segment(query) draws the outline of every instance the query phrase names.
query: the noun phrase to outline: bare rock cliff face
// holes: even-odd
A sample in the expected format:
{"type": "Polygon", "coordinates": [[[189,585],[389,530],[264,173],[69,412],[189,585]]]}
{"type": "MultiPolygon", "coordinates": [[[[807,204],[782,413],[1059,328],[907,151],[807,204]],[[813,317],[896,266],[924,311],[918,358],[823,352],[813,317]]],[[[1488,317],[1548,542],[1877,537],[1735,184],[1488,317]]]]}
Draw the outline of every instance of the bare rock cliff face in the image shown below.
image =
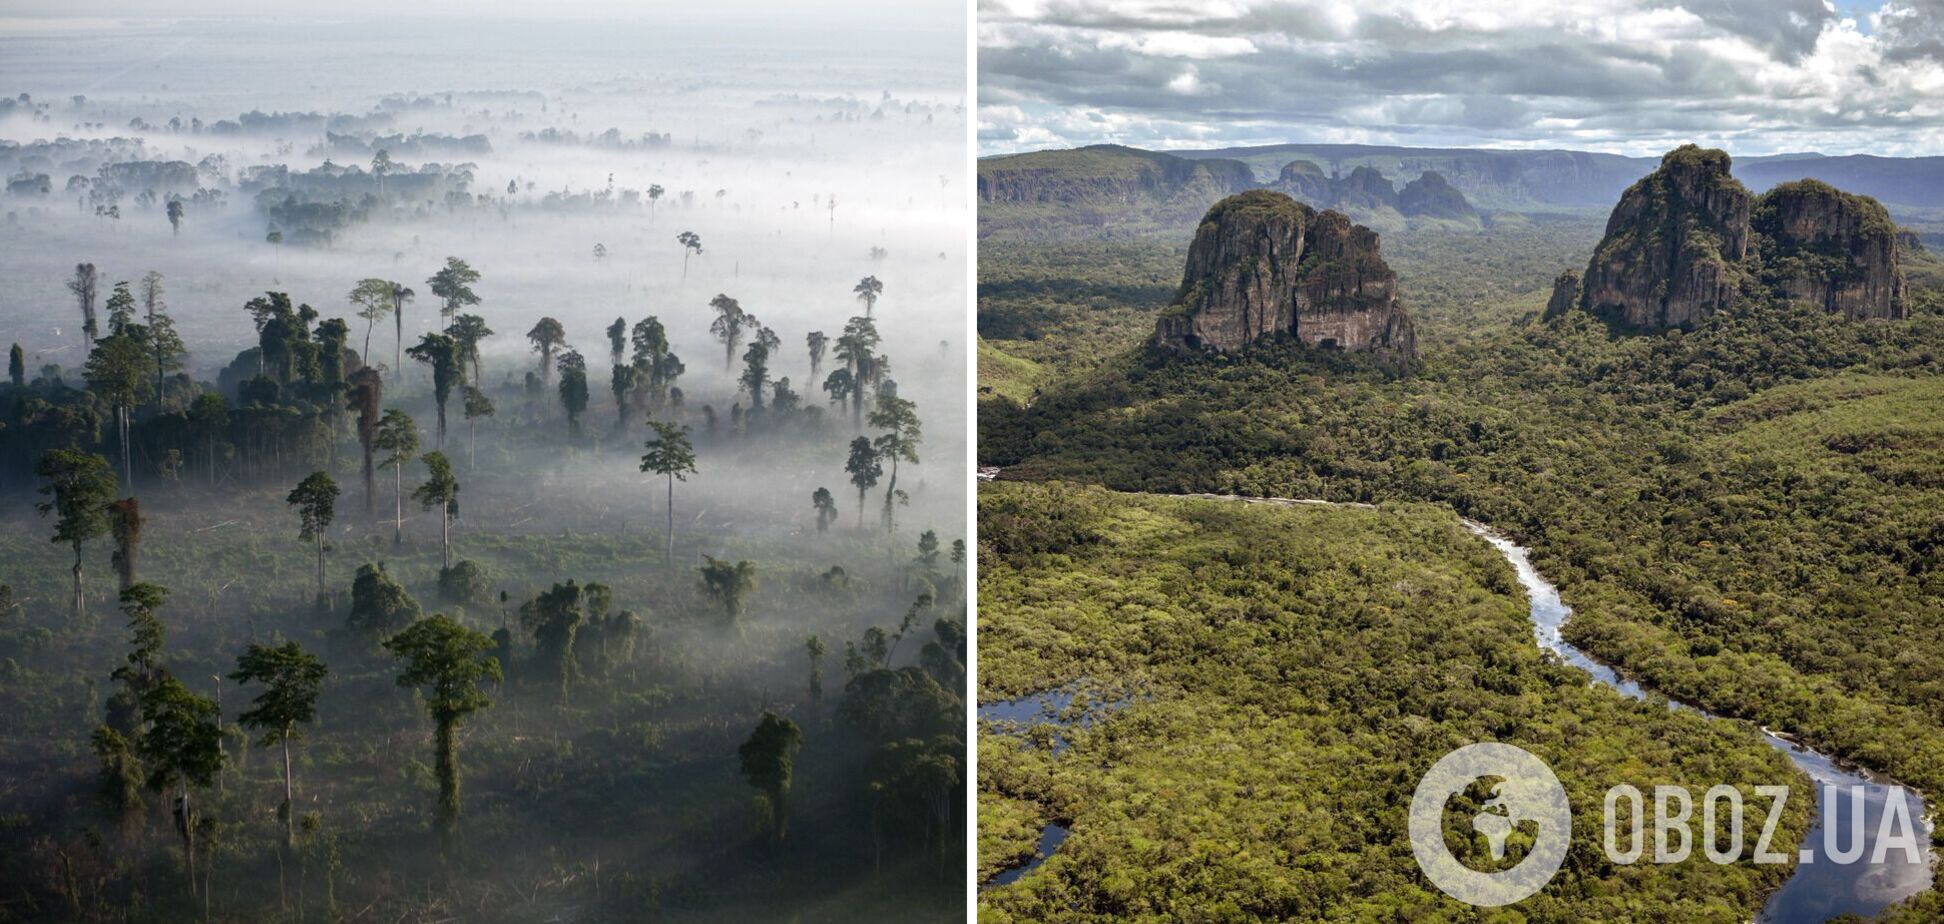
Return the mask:
{"type": "Polygon", "coordinates": [[[1190,247],[1180,296],[1157,324],[1157,342],[1179,348],[1234,351],[1274,334],[1292,334],[1309,346],[1380,352],[1404,361],[1415,356],[1415,330],[1397,298],[1396,276],[1381,258],[1377,234],[1332,210],[1320,213],[1277,192],[1256,190],[1225,198],[1207,212],[1190,247]]]}
{"type": "Polygon", "coordinates": [[[1905,280],[1900,266],[1897,230],[1885,209],[1872,198],[1850,195],[1813,179],[1778,185],[1757,199],[1751,219],[1762,261],[1761,278],[1778,297],[1807,302],[1854,320],[1906,317],[1908,309],[1904,298],[1905,280]]]}
{"type": "Polygon", "coordinates": [[[1581,277],[1579,271],[1567,270],[1555,279],[1553,292],[1542,316],[1543,321],[1562,317],[1579,303],[1581,296],[1581,277]]]}
{"type": "Polygon", "coordinates": [[[1730,158],[1725,152],[1686,145],[1664,156],[1661,167],[1629,188],[1609,217],[1606,233],[1585,273],[1581,306],[1593,313],[1638,329],[1691,328],[1715,311],[1735,303],[1744,274],[1741,265],[1749,250],[1751,195],[1729,174],[1730,158]]]}

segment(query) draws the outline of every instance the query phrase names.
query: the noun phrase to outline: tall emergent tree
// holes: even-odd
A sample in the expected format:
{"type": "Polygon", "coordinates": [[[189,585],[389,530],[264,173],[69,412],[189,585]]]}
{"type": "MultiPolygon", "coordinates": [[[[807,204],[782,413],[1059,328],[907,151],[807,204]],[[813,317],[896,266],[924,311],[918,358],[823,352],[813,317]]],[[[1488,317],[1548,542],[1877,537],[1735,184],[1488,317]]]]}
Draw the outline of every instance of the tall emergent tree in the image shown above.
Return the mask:
{"type": "Polygon", "coordinates": [[[179,236],[180,226],[185,214],[185,207],[183,201],[179,197],[171,196],[165,207],[165,213],[172,229],[172,236],[179,236]]]}
{"type": "Polygon", "coordinates": [[[304,651],[294,640],[274,647],[254,643],[237,659],[237,669],[229,677],[238,684],[261,683],[266,689],[253,700],[254,706],[239,716],[240,723],[261,732],[260,746],[280,745],[283,757],[284,798],[279,812],[286,822],[286,847],[295,847],[296,827],[291,742],[302,738],[300,726],[310,724],[316,717],[315,705],[328,670],[323,661],[304,651]]]}
{"type": "Polygon", "coordinates": [[[73,278],[67,282],[67,286],[76,299],[82,316],[83,347],[88,348],[99,333],[95,306],[98,292],[98,276],[93,263],[81,263],[76,265],[73,278]]]}
{"type": "Polygon", "coordinates": [[[57,523],[51,541],[70,544],[74,554],[72,611],[77,622],[85,620],[86,610],[83,582],[83,549],[86,542],[102,535],[109,529],[107,505],[115,499],[115,478],[106,459],[98,455],[71,449],[55,448],[45,453],[36,465],[36,475],[47,482],[38,491],[50,498],[35,505],[41,515],[55,514],[57,523]]]}
{"type": "Polygon", "coordinates": [[[447,332],[453,338],[457,355],[462,367],[461,374],[463,379],[466,368],[470,369],[473,387],[478,387],[482,382],[480,342],[494,334],[481,316],[468,313],[455,316],[447,332]]]}
{"type": "Polygon", "coordinates": [[[718,294],[708,303],[717,314],[710,327],[711,333],[725,345],[725,370],[732,368],[736,347],[740,342],[747,327],[753,326],[754,320],[742,308],[737,300],[724,294],[718,294]]]}
{"type": "Polygon", "coordinates": [[[124,485],[132,492],[131,418],[133,409],[147,399],[152,383],[151,368],[153,361],[143,336],[132,329],[124,329],[97,342],[87,358],[85,373],[90,390],[110,405],[114,412],[124,485]]]}
{"type": "Polygon", "coordinates": [[[763,794],[770,810],[770,836],[773,842],[781,842],[787,834],[786,800],[791,790],[794,758],[803,741],[802,730],[792,721],[766,711],[749,738],[738,750],[742,773],[750,785],[763,794]]]}
{"type": "Polygon", "coordinates": [[[436,448],[442,451],[447,430],[447,406],[452,389],[459,382],[461,375],[459,354],[456,343],[449,335],[428,333],[422,336],[420,343],[407,351],[413,358],[433,367],[435,404],[437,411],[436,448]]]}
{"type": "Polygon", "coordinates": [[[375,453],[380,423],[383,392],[382,377],[374,367],[366,365],[349,376],[348,407],[357,411],[356,432],[362,455],[362,476],[368,517],[375,516],[375,453]]]}
{"type": "Polygon", "coordinates": [[[458,514],[457,496],[459,487],[450,462],[442,452],[433,451],[420,457],[427,470],[427,481],[416,489],[413,496],[424,510],[440,509],[442,519],[442,570],[449,570],[452,566],[450,554],[450,520],[458,514]]]}
{"type": "Polygon", "coordinates": [[[852,290],[858,301],[863,302],[866,308],[866,317],[870,318],[876,302],[881,295],[883,288],[882,282],[873,275],[868,275],[860,280],[852,290]]]}
{"type": "Polygon", "coordinates": [[[644,444],[646,451],[641,459],[640,471],[667,476],[667,538],[665,562],[672,563],[673,532],[674,527],[673,506],[673,485],[676,480],[686,481],[686,475],[697,472],[696,459],[686,426],[651,419],[647,422],[654,433],[644,444]]]}
{"type": "Polygon", "coordinates": [[[442,268],[427,280],[431,292],[441,300],[442,321],[447,327],[460,310],[480,303],[480,298],[471,290],[471,285],[480,279],[480,274],[462,259],[448,256],[442,268]]]}
{"type": "Polygon", "coordinates": [[[335,503],[340,494],[340,490],[333,479],[324,471],[317,471],[303,479],[286,498],[288,504],[296,509],[300,524],[300,538],[314,543],[316,552],[317,597],[322,600],[326,594],[324,569],[325,551],[325,536],[335,516],[335,503]]]}
{"type": "Polygon", "coordinates": [[[810,385],[815,385],[829,340],[828,336],[819,330],[809,332],[806,336],[806,341],[810,362],[810,385]]]}
{"type": "Polygon", "coordinates": [[[418,621],[386,641],[383,646],[406,664],[397,681],[400,686],[419,688],[435,727],[435,769],[440,791],[435,824],[450,844],[457,828],[460,811],[460,781],[457,732],[466,717],[493,704],[480,689],[480,681],[498,681],[503,677],[499,660],[485,653],[495,648],[492,638],[458,623],[441,613],[418,621]]]}
{"type": "Polygon", "coordinates": [[[732,563],[705,555],[705,565],[698,569],[701,578],[700,588],[704,595],[723,608],[726,625],[739,628],[747,596],[756,588],[756,566],[747,560],[732,563]]]}
{"type": "Polygon", "coordinates": [[[589,391],[587,381],[585,358],[576,350],[570,349],[558,358],[557,364],[560,377],[558,388],[560,400],[568,418],[570,435],[577,440],[580,435],[580,418],[589,403],[589,391]]]}
{"type": "Polygon", "coordinates": [[[922,438],[920,422],[915,412],[915,402],[898,397],[893,391],[881,392],[869,419],[869,424],[874,428],[886,431],[876,438],[873,445],[881,458],[890,458],[891,470],[883,513],[883,524],[887,532],[895,532],[894,497],[896,493],[898,466],[900,460],[915,464],[919,462],[917,450],[922,438]]]}
{"type": "Polygon", "coordinates": [[[555,352],[566,342],[564,328],[559,321],[550,317],[542,317],[527,334],[533,351],[540,355],[540,373],[543,387],[551,383],[555,352]]]}
{"type": "Polygon", "coordinates": [[[859,509],[857,529],[865,529],[863,514],[865,499],[869,490],[876,485],[883,471],[877,451],[869,438],[860,436],[853,439],[845,469],[850,476],[851,483],[858,489],[859,509]]]}
{"type": "Polygon", "coordinates": [[[396,408],[386,409],[379,422],[375,445],[387,453],[381,464],[394,468],[395,519],[394,548],[402,547],[402,512],[403,508],[402,465],[417,456],[420,444],[415,422],[407,414],[396,408]]]}
{"type": "Polygon", "coordinates": [[[367,329],[364,336],[364,350],[362,356],[367,364],[371,364],[370,344],[371,334],[375,324],[387,317],[398,306],[395,294],[399,287],[393,282],[377,278],[366,278],[359,281],[348,294],[347,299],[358,307],[356,316],[367,321],[367,329]]]}
{"type": "Polygon", "coordinates": [[[685,281],[689,256],[702,254],[702,246],[700,236],[691,231],[683,231],[677,235],[678,242],[682,247],[684,252],[683,271],[682,277],[685,281]]]}
{"type": "Polygon", "coordinates": [[[490,398],[479,388],[467,384],[464,389],[463,415],[467,422],[469,431],[469,470],[476,470],[477,428],[477,418],[493,416],[496,412],[496,407],[490,398]]]}
{"type": "Polygon", "coordinates": [[[405,305],[415,299],[415,293],[413,289],[395,282],[390,282],[392,313],[395,324],[395,352],[394,375],[402,379],[404,368],[402,364],[403,352],[403,313],[405,305]]]}
{"type": "Polygon", "coordinates": [[[153,356],[153,372],[155,379],[154,398],[157,412],[161,413],[167,376],[181,370],[187,350],[168,312],[164,298],[163,275],[156,271],[150,271],[143,276],[140,282],[141,299],[144,309],[147,341],[153,356]]]}
{"type": "Polygon", "coordinates": [[[819,487],[813,493],[812,499],[813,507],[816,513],[818,533],[827,533],[830,524],[837,519],[838,513],[832,493],[826,487],[819,487]]]}
{"type": "Polygon", "coordinates": [[[149,771],[147,785],[158,794],[175,786],[175,825],[184,845],[186,869],[192,895],[196,893],[195,855],[196,818],[191,801],[193,788],[208,787],[223,764],[219,710],[214,702],[189,690],[178,678],[162,672],[142,699],[141,709],[146,728],[141,735],[138,751],[149,771]]]}

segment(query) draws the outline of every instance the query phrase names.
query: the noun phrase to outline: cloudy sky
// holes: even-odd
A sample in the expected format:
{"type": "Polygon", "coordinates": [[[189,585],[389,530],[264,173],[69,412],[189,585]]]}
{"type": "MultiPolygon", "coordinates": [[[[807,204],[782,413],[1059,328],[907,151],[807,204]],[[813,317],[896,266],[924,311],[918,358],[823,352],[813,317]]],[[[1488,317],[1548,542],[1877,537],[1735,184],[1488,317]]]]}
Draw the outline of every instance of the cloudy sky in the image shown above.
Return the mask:
{"type": "Polygon", "coordinates": [[[980,153],[988,154],[1109,142],[1156,148],[1188,148],[1284,142],[1326,142],[1564,148],[1650,155],[1689,139],[1746,154],[1809,150],[1896,155],[1944,155],[1944,0],[1387,0],[979,0],[980,153]]]}

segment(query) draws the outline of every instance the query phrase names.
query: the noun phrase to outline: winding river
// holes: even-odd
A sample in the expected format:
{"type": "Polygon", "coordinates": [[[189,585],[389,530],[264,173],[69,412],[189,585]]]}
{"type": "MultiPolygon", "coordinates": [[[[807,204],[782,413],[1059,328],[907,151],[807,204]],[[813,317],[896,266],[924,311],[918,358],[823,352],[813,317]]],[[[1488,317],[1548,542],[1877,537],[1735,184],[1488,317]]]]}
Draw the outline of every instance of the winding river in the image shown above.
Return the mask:
{"type": "MultiPolygon", "coordinates": [[[[1936,859],[1930,848],[1932,828],[1930,810],[1918,792],[1762,729],[1764,741],[1781,751],[1816,784],[1817,809],[1800,846],[1796,870],[1770,898],[1758,920],[1762,924],[1817,924],[1843,914],[1869,916],[1931,887],[1936,859]],[[1884,863],[1871,863],[1884,814],[1899,805],[1914,825],[1917,842],[1925,846],[1922,857],[1912,857],[1900,849],[1887,852],[1884,863]],[[1852,790],[1860,788],[1864,859],[1854,863],[1817,862],[1824,844],[1824,828],[1832,811],[1838,833],[1834,846],[1847,851],[1853,844],[1850,834],[1859,805],[1852,790]]],[[[1571,613],[1554,586],[1533,567],[1527,550],[1476,521],[1463,520],[1466,527],[1492,545],[1512,565],[1529,601],[1529,616],[1539,645],[1589,674],[1592,681],[1636,699],[1645,699],[1651,691],[1563,640],[1560,630],[1571,613]]],[[[978,706],[981,719],[1027,724],[1044,720],[1056,725],[1076,720],[1066,711],[1072,692],[1051,692],[978,706]]],[[[1031,872],[1051,856],[1070,833],[1066,825],[1055,821],[1043,827],[1035,856],[998,874],[980,888],[1002,887],[1031,872]]],[[[1246,500],[1282,504],[1330,504],[1320,500],[1251,498],[1211,495],[1190,495],[1214,499],[1246,500]]],[[[1709,715],[1695,707],[1669,700],[1669,708],[1709,715]]],[[[981,470],[979,480],[991,480],[998,472],[981,470]]],[[[1083,711],[1077,721],[1090,722],[1095,716],[1083,711]]]]}

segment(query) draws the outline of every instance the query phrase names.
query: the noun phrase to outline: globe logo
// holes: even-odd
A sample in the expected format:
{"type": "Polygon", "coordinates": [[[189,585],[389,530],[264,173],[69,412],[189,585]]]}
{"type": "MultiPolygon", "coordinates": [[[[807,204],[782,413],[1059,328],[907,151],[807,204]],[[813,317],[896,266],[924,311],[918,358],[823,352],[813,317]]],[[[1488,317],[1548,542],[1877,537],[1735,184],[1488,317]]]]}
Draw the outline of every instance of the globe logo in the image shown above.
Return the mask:
{"type": "Polygon", "coordinates": [[[1422,778],[1414,794],[1409,815],[1409,832],[1415,859],[1431,883],[1451,897],[1475,906],[1494,907],[1518,902],[1540,890],[1560,869],[1570,844],[1571,816],[1565,791],[1549,767],[1535,755],[1513,745],[1491,742],[1464,746],[1442,757],[1422,778]],[[1465,864],[1452,852],[1445,835],[1446,813],[1457,798],[1482,791],[1489,793],[1470,820],[1471,831],[1484,839],[1493,864],[1501,865],[1513,851],[1515,835],[1530,831],[1530,846],[1516,864],[1507,869],[1479,870],[1465,864]]]}

